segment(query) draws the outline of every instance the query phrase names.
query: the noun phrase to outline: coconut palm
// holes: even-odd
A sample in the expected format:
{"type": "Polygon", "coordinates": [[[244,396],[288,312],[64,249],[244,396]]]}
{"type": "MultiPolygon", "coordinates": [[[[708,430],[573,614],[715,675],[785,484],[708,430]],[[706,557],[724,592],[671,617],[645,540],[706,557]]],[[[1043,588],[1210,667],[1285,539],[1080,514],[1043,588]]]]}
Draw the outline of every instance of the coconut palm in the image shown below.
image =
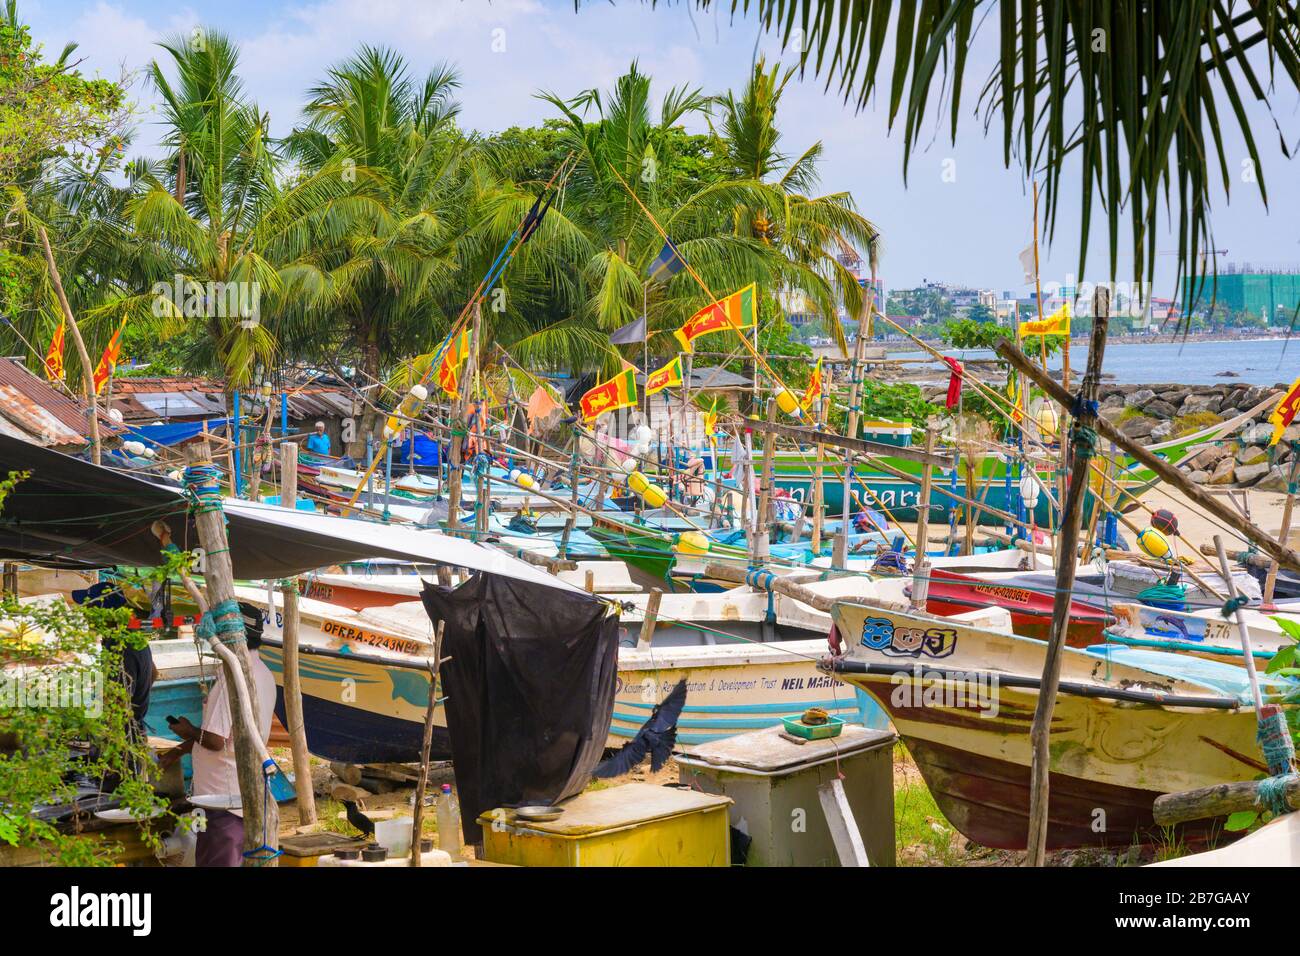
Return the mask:
{"type": "MultiPolygon", "coordinates": [[[[817,165],[823,151],[820,140],[792,159],[781,150],[777,114],[781,96],[795,69],[774,66],[769,72],[762,57],[755,62],[750,78],[739,97],[730,91],[713,99],[712,106],[719,118],[712,128],[716,151],[724,158],[727,172],[734,177],[763,183],[776,192],[780,202],[774,212],[767,206],[756,208],[741,206],[734,211],[735,230],[777,248],[809,277],[815,277],[819,302],[831,297],[851,316],[859,316],[865,307],[862,287],[845,262],[855,246],[865,249],[874,279],[880,247],[879,232],[873,224],[857,212],[851,195],[845,192],[809,197],[819,181],[817,165]]],[[[845,349],[843,330],[835,311],[821,313],[826,327],[845,349]]]]}
{"type": "MultiPolygon", "coordinates": [[[[331,69],[322,83],[312,89],[304,112],[308,122],[288,138],[288,152],[308,174],[334,167],[348,169],[363,189],[326,216],[313,216],[313,230],[318,239],[312,261],[325,277],[324,295],[295,313],[284,334],[306,355],[354,356],[366,385],[383,380],[394,360],[428,347],[448,325],[445,313],[464,295],[459,247],[474,189],[474,145],[456,129],[458,75],[450,67],[439,67],[417,82],[400,56],[388,50],[363,46],[354,56],[331,69]]],[[[373,411],[358,440],[373,428],[373,411]]]]}
{"type": "Polygon", "coordinates": [[[137,189],[128,209],[136,232],[168,256],[183,294],[180,301],[158,297],[158,310],[191,330],[187,365],[221,372],[228,392],[250,383],[258,366],[269,369],[277,352],[274,327],[287,304],[313,301],[324,294],[325,278],[311,260],[314,238],[310,225],[327,218],[356,191],[335,166],[284,179],[282,164],[269,134],[269,119],[245,98],[238,72],[238,49],[223,34],[208,32],[160,43],[170,57],[174,80],[157,60],[146,71],[161,97],[167,155],[159,162],[140,165],[137,189]]]}

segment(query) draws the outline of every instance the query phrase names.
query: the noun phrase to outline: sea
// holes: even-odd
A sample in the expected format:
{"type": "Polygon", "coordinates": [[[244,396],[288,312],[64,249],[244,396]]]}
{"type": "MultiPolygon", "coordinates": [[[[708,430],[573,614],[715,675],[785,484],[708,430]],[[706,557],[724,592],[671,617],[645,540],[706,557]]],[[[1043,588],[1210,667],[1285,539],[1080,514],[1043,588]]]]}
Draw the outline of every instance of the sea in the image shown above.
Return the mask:
{"type": "MultiPolygon", "coordinates": [[[[1283,337],[1264,339],[1151,343],[1108,342],[1103,361],[1103,381],[1124,384],[1178,383],[1204,385],[1243,382],[1253,385],[1291,384],[1300,374],[1300,340],[1299,336],[1290,342],[1283,337]]],[[[1087,361],[1087,347],[1076,344],[1071,351],[1072,379],[1083,372],[1087,361]]],[[[963,359],[989,359],[997,357],[989,350],[943,350],[944,354],[963,359]]],[[[1049,369],[1061,368],[1061,356],[1049,359],[1049,369]]],[[[900,356],[917,354],[899,352],[900,356]]]]}

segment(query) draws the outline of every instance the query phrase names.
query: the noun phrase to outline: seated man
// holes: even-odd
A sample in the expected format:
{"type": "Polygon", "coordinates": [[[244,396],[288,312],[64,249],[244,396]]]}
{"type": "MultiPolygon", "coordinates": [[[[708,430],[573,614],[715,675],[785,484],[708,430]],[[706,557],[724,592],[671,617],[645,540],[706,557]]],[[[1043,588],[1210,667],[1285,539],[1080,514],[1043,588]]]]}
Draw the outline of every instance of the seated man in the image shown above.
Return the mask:
{"type": "MultiPolygon", "coordinates": [[[[169,727],[184,741],[180,746],[164,754],[160,762],[166,766],[186,753],[191,754],[193,762],[192,792],[196,794],[240,794],[233,736],[233,725],[228,698],[225,669],[222,665],[209,692],[203,709],[202,726],[197,728],[186,718],[168,719],[169,727]]],[[[237,867],[242,864],[244,835],[242,810],[206,809],[206,827],[198,833],[195,854],[195,866],[237,867]]],[[[256,699],[257,732],[264,746],[269,737],[276,694],[275,680],[258,653],[262,631],[260,611],[242,603],[253,684],[250,690],[256,699]]]]}

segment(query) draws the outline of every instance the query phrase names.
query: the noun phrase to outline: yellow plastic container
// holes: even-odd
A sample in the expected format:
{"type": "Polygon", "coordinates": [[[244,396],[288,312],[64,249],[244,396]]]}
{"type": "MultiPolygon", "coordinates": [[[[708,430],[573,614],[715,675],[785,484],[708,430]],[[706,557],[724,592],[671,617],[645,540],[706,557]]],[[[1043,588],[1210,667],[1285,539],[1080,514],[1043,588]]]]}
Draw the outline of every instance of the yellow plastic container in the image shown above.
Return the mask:
{"type": "Polygon", "coordinates": [[[728,809],[733,800],[724,796],[639,783],[632,783],[608,789],[584,793],[563,804],[564,812],[555,822],[533,822],[515,819],[509,808],[490,811],[478,819],[483,831],[484,860],[494,863],[541,867],[670,866],[713,867],[730,865],[728,809]]]}
{"type": "Polygon", "coordinates": [[[1136,539],[1140,549],[1150,556],[1157,559],[1164,559],[1170,554],[1171,550],[1168,540],[1158,531],[1153,528],[1149,527],[1142,530],[1136,539]]]}

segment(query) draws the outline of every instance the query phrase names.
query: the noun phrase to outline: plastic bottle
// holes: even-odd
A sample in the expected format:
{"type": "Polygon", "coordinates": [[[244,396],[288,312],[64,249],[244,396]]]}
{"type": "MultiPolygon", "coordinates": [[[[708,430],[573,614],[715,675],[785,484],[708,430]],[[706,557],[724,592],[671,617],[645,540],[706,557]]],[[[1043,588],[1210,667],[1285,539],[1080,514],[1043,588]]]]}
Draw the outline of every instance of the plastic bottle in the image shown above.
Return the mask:
{"type": "Polygon", "coordinates": [[[442,784],[437,806],[437,820],[439,843],[439,848],[450,854],[454,861],[460,857],[462,844],[461,826],[458,803],[453,795],[450,784],[442,784]]]}

